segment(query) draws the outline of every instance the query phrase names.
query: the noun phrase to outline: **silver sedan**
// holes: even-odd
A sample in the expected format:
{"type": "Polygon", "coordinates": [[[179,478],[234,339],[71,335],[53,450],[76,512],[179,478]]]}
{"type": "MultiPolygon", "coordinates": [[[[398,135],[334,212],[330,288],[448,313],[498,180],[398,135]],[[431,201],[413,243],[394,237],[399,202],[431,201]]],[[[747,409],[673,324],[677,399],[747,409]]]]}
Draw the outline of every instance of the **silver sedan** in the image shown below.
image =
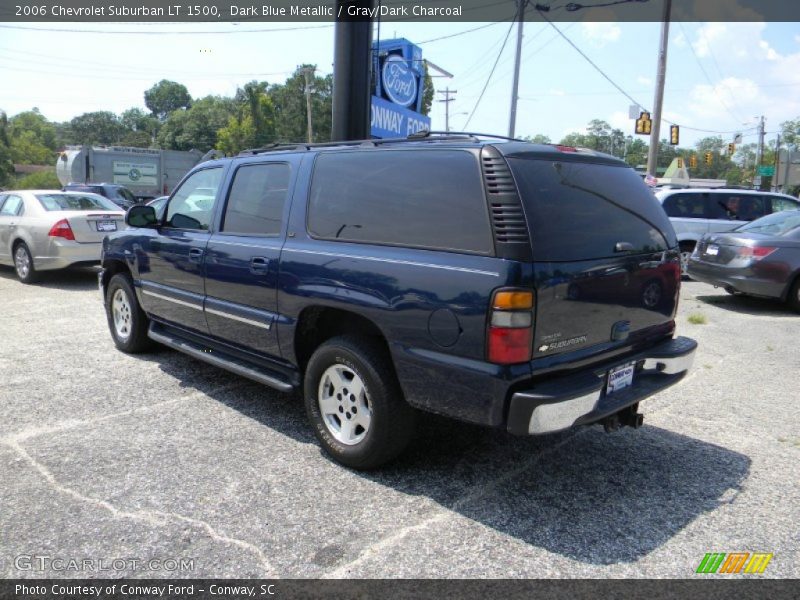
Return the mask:
{"type": "Polygon", "coordinates": [[[109,200],[97,194],[48,190],[23,190],[0,192],[0,264],[14,265],[18,278],[25,283],[34,282],[41,271],[58,269],[78,264],[95,264],[99,262],[103,237],[108,233],[124,227],[124,214],[121,209],[109,200]]]}

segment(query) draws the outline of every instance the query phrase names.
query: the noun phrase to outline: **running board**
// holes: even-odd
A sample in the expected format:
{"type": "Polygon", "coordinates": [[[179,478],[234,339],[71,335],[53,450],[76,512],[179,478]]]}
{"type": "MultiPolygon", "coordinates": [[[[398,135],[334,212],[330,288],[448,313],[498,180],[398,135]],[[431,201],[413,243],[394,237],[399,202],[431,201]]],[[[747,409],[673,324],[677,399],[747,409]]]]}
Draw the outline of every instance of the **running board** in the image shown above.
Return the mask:
{"type": "Polygon", "coordinates": [[[181,352],[212,365],[218,367],[281,391],[288,392],[294,390],[294,386],[265,370],[260,369],[243,361],[217,352],[211,349],[188,340],[153,330],[153,323],[151,323],[148,332],[148,337],[156,342],[181,352]]]}

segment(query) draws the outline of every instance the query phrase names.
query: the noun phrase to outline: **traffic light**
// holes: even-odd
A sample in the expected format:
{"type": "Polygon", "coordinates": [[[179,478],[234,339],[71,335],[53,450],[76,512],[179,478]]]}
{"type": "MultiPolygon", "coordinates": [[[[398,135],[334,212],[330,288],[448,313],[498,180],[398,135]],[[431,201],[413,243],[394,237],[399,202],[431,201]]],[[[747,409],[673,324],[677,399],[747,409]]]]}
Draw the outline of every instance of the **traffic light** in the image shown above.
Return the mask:
{"type": "Polygon", "coordinates": [[[736,148],[735,143],[730,143],[727,145],[728,157],[733,156],[734,152],[735,154],[736,148]]]}
{"type": "Polygon", "coordinates": [[[640,118],[636,120],[635,129],[635,133],[641,135],[648,135],[651,133],[652,121],[649,112],[643,111],[640,114],[640,118]]]}
{"type": "Polygon", "coordinates": [[[697,168],[698,163],[696,155],[691,155],[689,161],[690,167],[693,168],[697,168]]]}
{"type": "Polygon", "coordinates": [[[704,155],[704,161],[706,165],[711,165],[713,162],[713,155],[711,151],[706,151],[704,155]]]}
{"type": "Polygon", "coordinates": [[[681,169],[684,167],[684,161],[682,157],[678,157],[677,160],[677,166],[680,170],[681,169]]]}
{"type": "Polygon", "coordinates": [[[673,124],[670,128],[670,145],[676,146],[679,145],[679,126],[673,124]]]}

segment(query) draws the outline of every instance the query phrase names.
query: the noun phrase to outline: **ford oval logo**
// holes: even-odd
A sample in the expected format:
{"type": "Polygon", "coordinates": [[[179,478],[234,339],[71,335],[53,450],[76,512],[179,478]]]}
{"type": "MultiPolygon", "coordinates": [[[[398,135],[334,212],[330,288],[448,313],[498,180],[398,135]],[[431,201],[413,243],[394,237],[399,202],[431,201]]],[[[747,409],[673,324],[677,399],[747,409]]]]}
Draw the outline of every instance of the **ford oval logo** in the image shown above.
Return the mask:
{"type": "Polygon", "coordinates": [[[382,79],[384,90],[388,98],[393,102],[399,105],[406,107],[410,106],[417,99],[417,81],[415,75],[408,66],[403,58],[397,55],[389,55],[384,62],[382,72],[382,79]]]}

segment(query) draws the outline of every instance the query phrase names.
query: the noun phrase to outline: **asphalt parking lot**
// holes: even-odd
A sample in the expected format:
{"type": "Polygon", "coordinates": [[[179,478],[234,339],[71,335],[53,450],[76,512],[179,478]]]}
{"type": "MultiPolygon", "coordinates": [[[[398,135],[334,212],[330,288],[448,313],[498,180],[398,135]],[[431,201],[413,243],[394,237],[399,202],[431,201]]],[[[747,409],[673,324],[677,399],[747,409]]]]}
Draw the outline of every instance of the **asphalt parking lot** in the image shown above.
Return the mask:
{"type": "Polygon", "coordinates": [[[698,339],[700,347],[693,372],[677,386],[641,404],[646,426],[607,434],[598,426],[540,438],[515,438],[499,432],[435,418],[425,418],[413,449],[390,467],[370,475],[348,471],[327,459],[314,441],[300,401],[167,350],[135,357],[116,352],[107,329],[93,269],[57,273],[35,286],[20,285],[9,268],[0,268],[0,473],[0,576],[5,577],[379,577],[691,577],[706,552],[769,552],[775,555],[762,577],[800,577],[800,470],[800,353],[797,348],[800,316],[773,302],[737,297],[697,282],[683,284],[678,333],[698,339]],[[193,559],[192,571],[137,571],[129,564],[101,572],[41,569],[42,556],[67,560],[148,560],[193,559]]]}

